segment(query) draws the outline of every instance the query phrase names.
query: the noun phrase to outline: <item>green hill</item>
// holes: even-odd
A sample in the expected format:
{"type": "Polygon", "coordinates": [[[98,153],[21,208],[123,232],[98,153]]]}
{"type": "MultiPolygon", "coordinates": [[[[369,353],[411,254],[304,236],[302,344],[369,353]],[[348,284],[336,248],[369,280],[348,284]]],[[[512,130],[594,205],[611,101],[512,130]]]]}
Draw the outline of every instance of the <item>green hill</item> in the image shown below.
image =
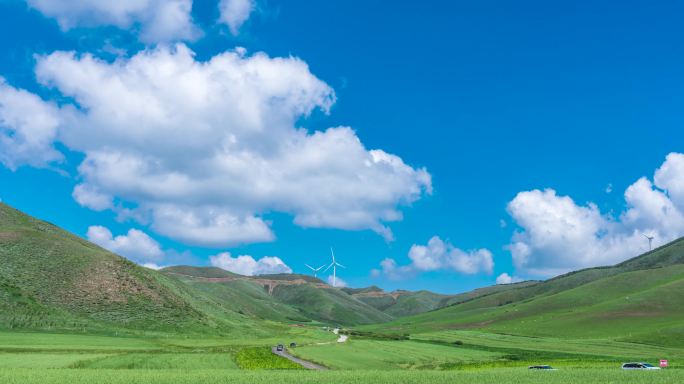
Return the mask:
{"type": "Polygon", "coordinates": [[[450,295],[439,294],[424,290],[418,291],[401,291],[386,292],[375,286],[364,288],[344,288],[343,290],[363,302],[385,313],[394,317],[400,317],[414,315],[439,309],[451,305],[471,300],[483,296],[495,293],[528,286],[536,284],[538,282],[530,281],[504,285],[498,285],[476,289],[472,291],[458,294],[450,295]]]}
{"type": "Polygon", "coordinates": [[[242,331],[257,332],[270,326],[263,321],[304,322],[313,320],[346,325],[388,321],[392,318],[338,289],[334,289],[314,277],[292,274],[285,274],[245,277],[214,267],[177,266],[167,268],[160,272],[144,268],[46,222],[38,220],[0,203],[0,328],[51,329],[94,331],[118,329],[157,331],[220,333],[242,331]]]}
{"type": "Polygon", "coordinates": [[[156,272],[139,266],[46,222],[32,218],[0,202],[0,327],[19,328],[101,329],[115,327],[135,329],[184,330],[231,327],[240,324],[240,314],[227,312],[220,317],[212,316],[201,308],[205,305],[192,300],[193,292],[156,272]]]}
{"type": "Polygon", "coordinates": [[[449,329],[480,329],[498,333],[535,336],[574,337],[610,337],[621,340],[677,345],[684,345],[684,303],[680,300],[684,295],[684,241],[680,239],[643,255],[611,267],[593,268],[574,272],[545,281],[492,293],[461,302],[439,310],[399,319],[381,327],[396,332],[420,333],[449,329]]]}
{"type": "Polygon", "coordinates": [[[174,266],[166,267],[161,270],[167,274],[169,274],[192,277],[211,278],[224,278],[240,276],[236,274],[217,267],[206,267],[186,266],[182,266],[174,266]]]}
{"type": "Polygon", "coordinates": [[[333,288],[318,279],[311,276],[295,274],[278,274],[251,276],[242,276],[211,267],[191,267],[184,266],[164,268],[161,272],[207,294],[219,302],[230,303],[231,307],[242,313],[264,319],[287,322],[304,322],[313,320],[329,323],[349,325],[388,321],[393,318],[358,300],[342,290],[333,288]]]}

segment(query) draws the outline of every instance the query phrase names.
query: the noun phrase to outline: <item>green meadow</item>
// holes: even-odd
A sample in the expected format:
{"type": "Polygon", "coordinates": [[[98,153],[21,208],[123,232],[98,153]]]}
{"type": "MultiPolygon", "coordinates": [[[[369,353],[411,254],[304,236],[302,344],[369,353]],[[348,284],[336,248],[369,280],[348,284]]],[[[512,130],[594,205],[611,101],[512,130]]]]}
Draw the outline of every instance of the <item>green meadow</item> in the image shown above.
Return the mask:
{"type": "MultiPolygon", "coordinates": [[[[684,370],[679,362],[684,355],[680,349],[603,340],[572,340],[499,335],[476,331],[445,331],[415,335],[409,340],[378,340],[366,337],[352,337],[347,343],[337,343],[332,333],[316,328],[297,328],[299,346],[288,349],[294,355],[327,366],[329,371],[306,371],[299,366],[270,352],[270,346],[261,342],[249,345],[249,339],[130,337],[34,333],[0,333],[0,382],[9,384],[92,383],[270,383],[276,381],[282,383],[448,383],[466,381],[473,384],[511,382],[538,383],[674,383],[684,380],[684,370]],[[623,360],[653,360],[664,355],[672,360],[672,367],[658,372],[625,372],[619,368],[623,360]],[[527,366],[534,364],[552,364],[559,371],[528,371],[527,366]]],[[[296,340],[290,335],[283,340],[296,340]]]]}
{"type": "Polygon", "coordinates": [[[582,270],[541,282],[534,281],[489,287],[457,295],[439,295],[425,291],[405,293],[395,297],[376,288],[336,290],[317,279],[300,275],[239,276],[216,268],[173,267],[158,271],[142,268],[54,226],[0,204],[0,384],[101,383],[393,383],[667,383],[684,382],[684,304],[684,241],[678,241],[615,266],[582,270]],[[271,353],[271,346],[295,342],[289,353],[328,368],[324,371],[308,371],[296,363],[271,353]],[[630,372],[621,370],[622,362],[641,361],[657,364],[659,359],[669,359],[670,367],[662,371],[630,372]],[[558,371],[529,371],[528,365],[551,364],[558,371]],[[350,338],[342,344],[329,328],[339,327],[350,338]]]}
{"type": "Polygon", "coordinates": [[[279,370],[261,371],[205,370],[197,371],[177,369],[173,370],[136,369],[126,370],[101,369],[97,370],[57,369],[46,370],[36,369],[20,369],[0,370],[0,382],[7,384],[91,384],[95,383],[124,384],[134,383],[149,384],[183,383],[190,384],[220,384],[230,383],[253,384],[270,384],[274,383],[291,384],[327,383],[332,384],[363,383],[386,384],[406,384],[410,383],[441,384],[465,383],[474,384],[526,383],[535,384],[584,384],[588,383],[653,384],[669,384],[682,382],[683,375],[677,370],[653,372],[625,372],[599,368],[583,369],[573,369],[545,372],[533,372],[517,369],[501,368],[496,370],[466,371],[367,371],[363,370],[345,371],[286,371],[279,370]]]}

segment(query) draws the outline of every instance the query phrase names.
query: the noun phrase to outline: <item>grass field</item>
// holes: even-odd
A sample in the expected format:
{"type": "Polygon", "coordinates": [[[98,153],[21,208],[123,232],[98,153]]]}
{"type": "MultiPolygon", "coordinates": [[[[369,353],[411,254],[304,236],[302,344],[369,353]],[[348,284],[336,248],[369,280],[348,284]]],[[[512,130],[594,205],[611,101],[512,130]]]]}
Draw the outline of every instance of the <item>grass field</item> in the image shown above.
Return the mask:
{"type": "Polygon", "coordinates": [[[143,384],[164,384],[168,383],[201,384],[235,383],[248,384],[310,384],[318,383],[335,384],[369,383],[380,384],[438,384],[457,383],[480,384],[522,383],[539,384],[584,384],[589,383],[618,384],[669,384],[682,382],[684,374],[679,370],[648,372],[628,372],[617,369],[573,369],[545,372],[531,372],[524,369],[503,368],[495,370],[469,371],[282,371],[202,370],[198,371],[178,370],[144,370],[36,369],[14,369],[0,370],[0,382],[6,384],[92,384],[97,383],[120,384],[138,383],[143,384]]]}
{"type": "Polygon", "coordinates": [[[337,343],[321,345],[313,345],[295,348],[289,352],[301,358],[319,363],[334,369],[447,369],[459,363],[489,361],[496,360],[502,356],[498,353],[471,349],[457,348],[452,346],[406,341],[351,340],[345,343],[337,343]]]}
{"type": "Polygon", "coordinates": [[[684,350],[677,348],[673,348],[643,344],[623,342],[605,339],[566,339],[546,337],[531,337],[489,333],[478,331],[451,330],[416,334],[410,337],[415,340],[436,341],[447,343],[461,342],[467,346],[484,347],[489,347],[493,350],[501,349],[510,350],[534,351],[550,355],[557,353],[599,358],[613,358],[619,360],[656,360],[662,358],[667,358],[671,360],[681,360],[684,356],[684,350]]]}
{"type": "Polygon", "coordinates": [[[77,384],[116,383],[251,383],[355,383],[364,382],[400,384],[405,383],[443,383],[466,382],[470,384],[489,383],[675,383],[684,381],[684,370],[677,369],[684,355],[680,349],[602,340],[571,340],[490,334],[485,332],[453,330],[412,335],[412,341],[377,340],[354,337],[346,343],[334,343],[334,334],[315,328],[294,328],[287,333],[266,339],[199,337],[114,337],[91,335],[4,332],[0,333],[0,384],[31,384],[72,383],[77,384]],[[303,358],[328,366],[332,371],[322,372],[305,371],[293,363],[270,353],[269,345],[296,340],[300,345],[290,351],[303,358]],[[624,372],[619,367],[624,359],[655,361],[659,356],[671,359],[672,369],[657,372],[624,372]],[[529,372],[527,365],[549,363],[561,369],[553,372],[529,372]]]}

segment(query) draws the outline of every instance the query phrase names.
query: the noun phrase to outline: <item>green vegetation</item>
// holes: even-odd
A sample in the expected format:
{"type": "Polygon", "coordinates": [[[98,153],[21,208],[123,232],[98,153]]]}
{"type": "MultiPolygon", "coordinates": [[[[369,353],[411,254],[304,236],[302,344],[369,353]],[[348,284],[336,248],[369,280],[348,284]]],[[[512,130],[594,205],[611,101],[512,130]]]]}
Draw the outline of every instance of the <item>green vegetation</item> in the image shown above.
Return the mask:
{"type": "Polygon", "coordinates": [[[96,359],[82,360],[70,366],[76,368],[107,369],[189,369],[194,370],[217,369],[237,369],[237,366],[229,353],[129,353],[113,356],[108,356],[96,359]]]}
{"type": "Polygon", "coordinates": [[[288,304],[297,309],[305,316],[322,321],[345,325],[375,323],[389,321],[392,317],[360,301],[340,290],[330,287],[320,287],[309,284],[301,284],[297,285],[277,285],[271,295],[281,302],[288,304]]]}
{"type": "Polygon", "coordinates": [[[682,374],[676,370],[653,372],[627,372],[611,369],[572,369],[547,372],[505,368],[494,370],[464,371],[328,371],[260,371],[210,370],[198,371],[176,370],[84,370],[66,369],[38,370],[24,369],[0,370],[0,382],[7,384],[90,384],[94,383],[125,384],[133,383],[152,384],[180,383],[189,384],[223,384],[227,383],[268,384],[278,383],[283,384],[348,384],[363,383],[386,384],[406,384],[410,383],[449,384],[464,382],[471,384],[494,384],[509,383],[554,384],[616,383],[625,384],[668,384],[681,382],[682,374]]]}
{"type": "Polygon", "coordinates": [[[31,218],[0,203],[0,383],[168,383],[182,382],[297,383],[349,383],[353,382],[398,383],[494,382],[565,383],[605,382],[638,383],[680,382],[684,356],[684,241],[678,241],[613,267],[587,269],[542,282],[527,282],[489,287],[457,295],[440,295],[425,291],[387,293],[378,288],[334,289],[312,277],[297,275],[242,276],[211,267],[174,266],[159,272],[142,268],[50,224],[31,218]],[[331,368],[332,372],[306,372],[299,365],[271,353],[273,344],[297,342],[292,354],[331,368]],[[622,372],[619,365],[626,360],[655,362],[662,357],[670,360],[672,368],[661,372],[622,372]],[[341,324],[351,339],[342,344],[324,326],[341,324]],[[528,372],[527,365],[550,364],[562,369],[554,372],[528,372]]]}
{"type": "Polygon", "coordinates": [[[263,369],[303,369],[300,365],[296,364],[289,360],[274,355],[268,347],[253,347],[249,348],[245,348],[238,351],[235,357],[238,366],[242,369],[252,370],[263,369]]]}
{"type": "Polygon", "coordinates": [[[454,329],[486,331],[490,333],[565,339],[596,339],[684,347],[684,307],[680,299],[684,293],[684,264],[677,264],[684,259],[684,241],[678,241],[614,267],[590,269],[569,274],[543,282],[489,294],[435,311],[398,319],[388,324],[372,325],[360,328],[367,331],[416,335],[454,329]]]}
{"type": "Polygon", "coordinates": [[[344,369],[445,369],[451,368],[460,363],[484,361],[490,361],[500,358],[501,354],[473,349],[459,348],[453,346],[407,341],[352,340],[345,343],[333,343],[321,345],[312,345],[304,347],[299,347],[290,352],[301,358],[322,364],[331,368],[344,369]]]}
{"type": "Polygon", "coordinates": [[[16,368],[30,368],[34,369],[55,368],[67,368],[79,363],[111,356],[106,354],[74,353],[75,352],[67,353],[3,353],[0,353],[0,370],[16,368]]]}
{"type": "Polygon", "coordinates": [[[497,285],[476,289],[472,291],[464,293],[452,295],[443,295],[424,290],[420,291],[403,291],[385,292],[381,289],[375,286],[360,289],[346,288],[343,290],[361,301],[385,313],[394,317],[400,317],[419,314],[431,311],[478,298],[483,296],[514,289],[535,285],[538,282],[532,281],[527,281],[518,283],[503,285],[497,285]]]}

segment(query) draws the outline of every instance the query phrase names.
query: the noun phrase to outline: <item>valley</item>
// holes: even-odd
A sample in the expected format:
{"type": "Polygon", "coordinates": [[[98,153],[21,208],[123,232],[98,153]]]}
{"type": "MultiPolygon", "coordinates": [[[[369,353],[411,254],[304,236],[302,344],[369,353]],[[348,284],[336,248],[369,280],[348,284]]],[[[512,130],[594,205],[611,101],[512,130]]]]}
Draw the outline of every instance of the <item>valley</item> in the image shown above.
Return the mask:
{"type": "Polygon", "coordinates": [[[437,383],[467,380],[476,383],[495,383],[503,377],[533,382],[580,382],[587,377],[619,378],[624,383],[662,383],[678,381],[684,371],[684,241],[678,240],[615,266],[582,270],[547,280],[493,286],[455,295],[403,291],[385,292],[376,287],[336,289],[313,277],[294,274],[242,276],[214,267],[175,266],[155,271],[137,265],[50,224],[31,217],[0,202],[0,382],[7,383],[93,382],[93,378],[113,383],[134,379],[139,382],[211,382],[314,382],[344,383],[359,380],[386,383],[402,380],[437,383]],[[619,368],[624,361],[657,361],[667,358],[670,367],[658,373],[622,372],[619,368]],[[329,368],[324,372],[309,372],[293,362],[270,353],[275,344],[283,344],[292,355],[329,368]],[[527,366],[547,363],[559,369],[550,381],[544,381],[527,366]],[[339,343],[334,327],[349,338],[339,343]]]}

